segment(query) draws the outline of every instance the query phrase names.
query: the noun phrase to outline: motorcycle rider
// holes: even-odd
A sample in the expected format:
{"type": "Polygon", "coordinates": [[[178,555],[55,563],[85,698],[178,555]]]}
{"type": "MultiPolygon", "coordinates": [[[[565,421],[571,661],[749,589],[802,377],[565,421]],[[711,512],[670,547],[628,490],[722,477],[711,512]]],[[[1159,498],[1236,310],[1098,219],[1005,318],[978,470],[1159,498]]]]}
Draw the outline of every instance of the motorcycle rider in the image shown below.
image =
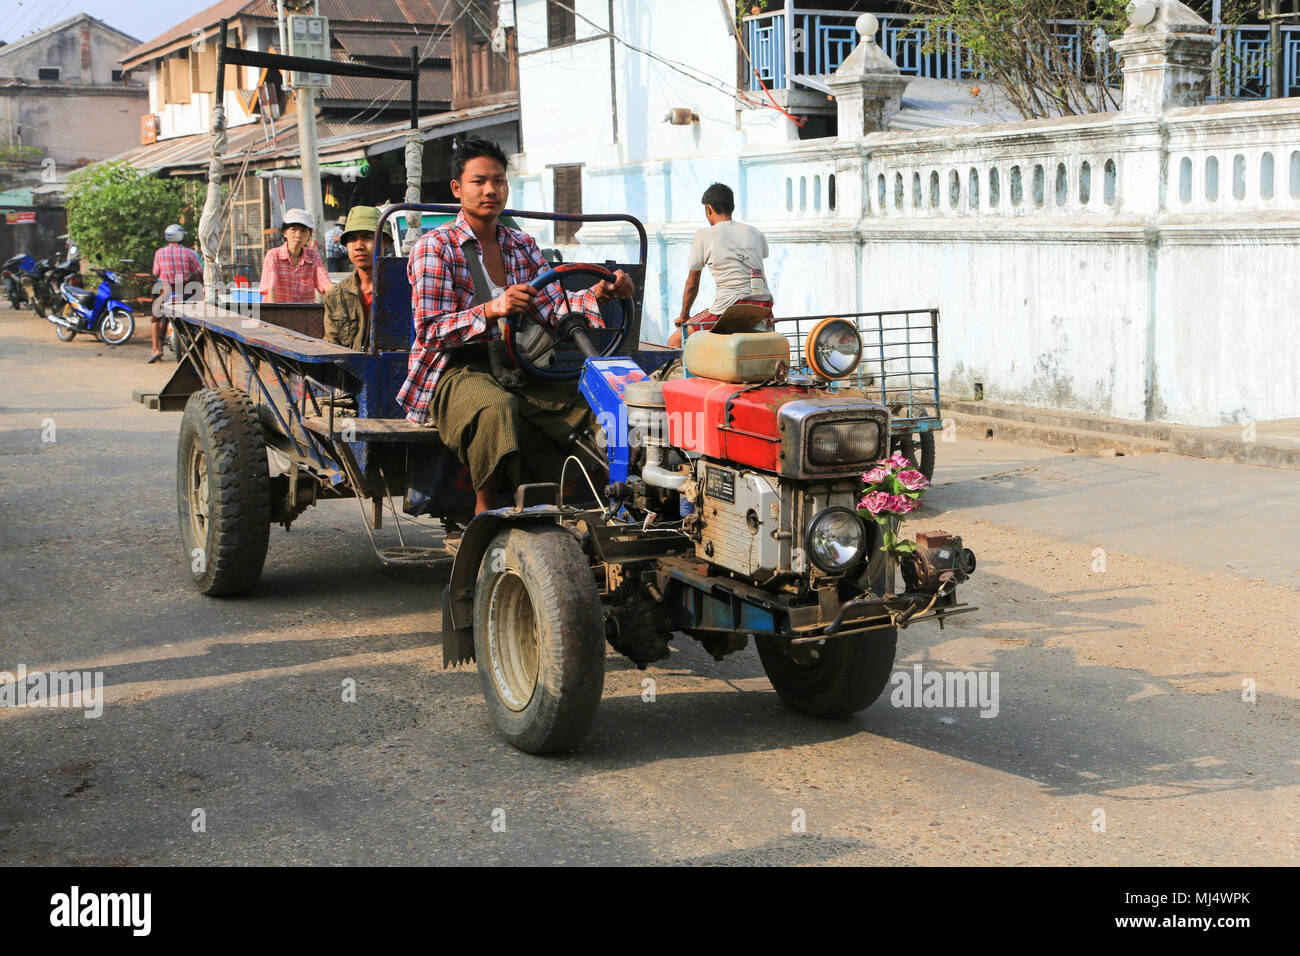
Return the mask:
{"type": "Polygon", "coordinates": [[[182,245],[185,238],[185,230],[178,224],[171,224],[165,230],[166,244],[155,251],[152,269],[152,274],[158,281],[154,289],[156,297],[152,312],[151,333],[152,351],[147,363],[158,362],[163,356],[163,345],[166,335],[167,319],[160,314],[159,303],[184,301],[184,287],[191,278],[202,279],[203,266],[194,250],[182,245]]]}

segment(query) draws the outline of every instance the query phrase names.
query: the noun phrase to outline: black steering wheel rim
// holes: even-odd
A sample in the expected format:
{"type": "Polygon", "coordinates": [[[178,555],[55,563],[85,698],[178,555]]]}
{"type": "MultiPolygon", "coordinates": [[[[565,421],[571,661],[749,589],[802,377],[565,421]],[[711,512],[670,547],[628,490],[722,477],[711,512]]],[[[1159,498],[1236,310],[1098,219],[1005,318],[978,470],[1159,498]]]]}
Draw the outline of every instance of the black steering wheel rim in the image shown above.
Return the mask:
{"type": "MultiPolygon", "coordinates": [[[[551,381],[568,381],[577,379],[581,374],[582,368],[559,370],[544,368],[532,362],[515,347],[515,336],[518,330],[518,325],[525,317],[519,313],[505,317],[503,335],[509,355],[517,367],[526,373],[539,379],[551,381]]],[[[600,265],[583,263],[563,263],[536,277],[529,285],[538,293],[548,286],[568,276],[586,274],[601,280],[614,281],[615,277],[612,271],[600,265]]],[[[599,353],[603,358],[616,353],[623,345],[630,327],[634,303],[629,296],[618,301],[623,310],[623,319],[616,333],[599,353]]],[[[563,339],[553,330],[537,323],[550,337],[553,345],[558,346],[563,339]]],[[[557,328],[563,324],[561,316],[556,319],[557,328]]],[[[567,311],[564,315],[575,314],[567,311]]]]}

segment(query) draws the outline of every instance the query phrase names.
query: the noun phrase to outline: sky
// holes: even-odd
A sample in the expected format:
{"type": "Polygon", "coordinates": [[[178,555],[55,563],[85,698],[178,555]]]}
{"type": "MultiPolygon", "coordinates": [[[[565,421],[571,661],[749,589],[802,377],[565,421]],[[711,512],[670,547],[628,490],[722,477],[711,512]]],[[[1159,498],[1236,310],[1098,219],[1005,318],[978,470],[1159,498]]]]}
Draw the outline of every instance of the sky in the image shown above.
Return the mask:
{"type": "Polygon", "coordinates": [[[150,39],[213,4],[214,0],[0,0],[0,38],[11,43],[26,35],[85,12],[142,41],[150,39]]]}

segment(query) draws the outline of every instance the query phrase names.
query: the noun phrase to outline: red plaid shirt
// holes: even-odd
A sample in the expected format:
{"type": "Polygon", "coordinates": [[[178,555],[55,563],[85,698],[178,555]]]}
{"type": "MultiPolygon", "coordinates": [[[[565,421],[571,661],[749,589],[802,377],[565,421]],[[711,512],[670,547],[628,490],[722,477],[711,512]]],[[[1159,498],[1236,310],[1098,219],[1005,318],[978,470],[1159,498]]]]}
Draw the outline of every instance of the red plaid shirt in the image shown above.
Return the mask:
{"type": "Polygon", "coordinates": [[[162,283],[161,295],[173,300],[183,299],[184,286],[190,278],[202,278],[203,266],[195,251],[178,243],[170,243],[156,250],[151,273],[162,283]]]}
{"type": "MultiPolygon", "coordinates": [[[[408,364],[408,376],[396,399],[407,409],[407,420],[423,424],[428,418],[428,408],[438,381],[458,346],[500,338],[495,322],[489,326],[484,305],[475,306],[473,281],[462,245],[474,236],[462,212],[454,222],[438,227],[421,238],[411,252],[408,265],[415,333],[408,364]]],[[[505,266],[506,286],[528,283],[552,267],[541,254],[535,241],[529,235],[498,224],[497,234],[505,266]]],[[[566,294],[556,282],[546,287],[536,298],[529,314],[549,328],[555,327],[550,315],[568,299],[567,311],[582,311],[593,325],[603,325],[596,296],[590,290],[566,294]]]]}
{"type": "Polygon", "coordinates": [[[317,251],[310,245],[304,246],[296,266],[290,262],[287,245],[282,244],[266,252],[259,285],[259,290],[264,300],[282,303],[315,302],[315,292],[325,293],[332,287],[332,283],[317,251]]]}

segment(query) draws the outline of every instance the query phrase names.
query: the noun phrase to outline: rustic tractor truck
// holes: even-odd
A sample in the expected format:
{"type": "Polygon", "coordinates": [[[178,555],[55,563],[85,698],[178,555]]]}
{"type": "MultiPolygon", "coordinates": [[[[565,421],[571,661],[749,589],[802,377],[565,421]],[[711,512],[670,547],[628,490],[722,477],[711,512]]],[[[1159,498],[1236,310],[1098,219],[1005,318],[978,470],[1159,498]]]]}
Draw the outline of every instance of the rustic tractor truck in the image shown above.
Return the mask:
{"type": "MultiPolygon", "coordinates": [[[[974,610],[958,602],[956,587],[974,570],[974,557],[957,538],[932,532],[900,559],[885,550],[879,525],[858,515],[863,473],[900,446],[890,417],[917,372],[910,345],[900,384],[879,332],[896,313],[820,318],[791,333],[746,331],[760,317],[739,307],[712,331],[689,334],[681,351],[640,344],[640,298],[605,305],[602,328],[574,315],[558,317],[547,362],[536,362],[511,349],[517,365],[536,379],[572,380],[595,412],[597,428],[571,437],[574,451],[553,483],[524,485],[498,509],[472,517],[472,491],[434,430],[405,422],[395,396],[405,375],[413,331],[405,260],[376,253],[373,318],[368,341],[357,351],[323,341],[310,308],[251,317],[197,302],[169,308],[183,352],[175,374],[157,398],[160,410],[183,410],[178,447],[177,500],[184,561],[198,590],[211,595],[247,593],[259,581],[273,524],[288,526],[310,505],[329,498],[355,498],[382,562],[429,566],[442,586],[441,631],[444,667],[475,661],[495,728],[513,745],[532,754],[575,748],[589,732],[602,696],[607,643],[641,668],[667,658],[676,634],[695,639],[717,660],[744,649],[752,638],[774,689],[792,708],[813,716],[843,716],[870,706],[886,686],[894,661],[897,629],[974,610]],[[440,547],[380,544],[385,506],[397,526],[432,516],[448,530],[440,547]]],[[[647,245],[644,227],[629,216],[582,216],[579,221],[623,221],[641,237],[637,263],[560,264],[533,283],[583,287],[621,267],[643,288],[647,245]]],[[[408,210],[453,213],[453,207],[403,203],[385,210],[385,217],[408,210]]],[[[571,218],[551,214],[510,211],[517,220],[571,218]]],[[[502,333],[511,343],[525,320],[514,317],[502,333]]],[[[919,312],[922,333],[938,318],[919,312]]]]}

